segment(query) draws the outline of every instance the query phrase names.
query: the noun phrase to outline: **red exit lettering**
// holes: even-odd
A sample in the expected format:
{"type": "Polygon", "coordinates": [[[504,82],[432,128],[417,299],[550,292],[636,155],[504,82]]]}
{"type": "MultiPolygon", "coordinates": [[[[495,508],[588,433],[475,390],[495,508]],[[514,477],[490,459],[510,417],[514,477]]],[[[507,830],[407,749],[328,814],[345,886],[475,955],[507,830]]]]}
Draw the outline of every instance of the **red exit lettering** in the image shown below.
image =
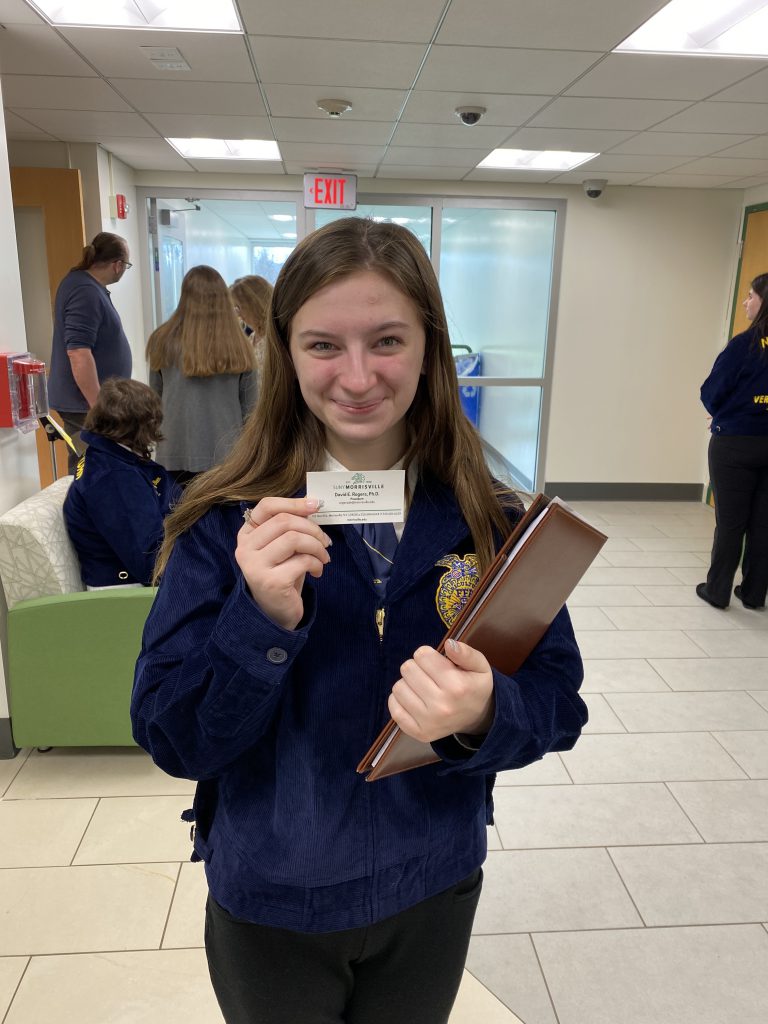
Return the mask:
{"type": "Polygon", "coordinates": [[[345,180],[332,178],[316,177],[314,180],[314,196],[317,203],[325,205],[342,205],[344,202],[345,180]]]}

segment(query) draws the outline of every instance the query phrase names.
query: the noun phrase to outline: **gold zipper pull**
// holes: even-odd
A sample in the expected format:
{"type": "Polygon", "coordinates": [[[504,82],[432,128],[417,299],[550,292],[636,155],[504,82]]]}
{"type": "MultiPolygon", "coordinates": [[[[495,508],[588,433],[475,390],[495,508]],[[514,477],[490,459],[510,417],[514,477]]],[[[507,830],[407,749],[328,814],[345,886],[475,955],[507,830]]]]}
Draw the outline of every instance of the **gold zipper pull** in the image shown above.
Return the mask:
{"type": "Polygon", "coordinates": [[[376,610],[375,619],[380,641],[383,641],[383,637],[385,617],[385,608],[380,608],[376,610]]]}

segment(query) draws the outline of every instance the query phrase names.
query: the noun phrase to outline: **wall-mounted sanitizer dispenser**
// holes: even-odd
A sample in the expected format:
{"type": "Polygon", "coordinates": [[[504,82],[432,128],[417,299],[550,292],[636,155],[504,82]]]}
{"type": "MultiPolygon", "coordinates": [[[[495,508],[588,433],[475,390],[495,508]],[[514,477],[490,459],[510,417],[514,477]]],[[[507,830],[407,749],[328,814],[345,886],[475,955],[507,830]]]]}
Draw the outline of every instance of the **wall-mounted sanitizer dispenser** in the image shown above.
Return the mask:
{"type": "Polygon", "coordinates": [[[47,379],[45,363],[28,352],[22,353],[0,352],[0,428],[14,428],[24,433],[34,430],[39,426],[38,417],[48,415],[47,379]]]}

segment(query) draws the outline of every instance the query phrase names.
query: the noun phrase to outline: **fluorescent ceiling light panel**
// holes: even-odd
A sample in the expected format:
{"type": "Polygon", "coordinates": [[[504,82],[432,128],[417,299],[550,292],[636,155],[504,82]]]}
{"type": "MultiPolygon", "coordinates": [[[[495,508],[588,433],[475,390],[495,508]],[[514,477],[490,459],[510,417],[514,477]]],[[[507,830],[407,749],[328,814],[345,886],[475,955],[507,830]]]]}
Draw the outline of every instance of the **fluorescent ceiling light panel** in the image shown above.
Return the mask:
{"type": "Polygon", "coordinates": [[[552,171],[568,171],[596,157],[599,153],[591,153],[564,151],[535,151],[501,148],[493,151],[481,162],[477,165],[477,169],[514,169],[552,171]]]}
{"type": "Polygon", "coordinates": [[[272,161],[278,161],[282,159],[277,142],[268,140],[232,140],[197,138],[167,138],[166,141],[176,149],[184,158],[197,159],[272,161]]]}
{"type": "Polygon", "coordinates": [[[213,32],[243,32],[232,0],[216,0],[215,4],[207,0],[27,0],[28,4],[37,9],[51,24],[68,26],[200,31],[213,32]]]}
{"type": "Polygon", "coordinates": [[[617,47],[615,52],[640,52],[768,57],[768,0],[673,0],[617,47]]]}

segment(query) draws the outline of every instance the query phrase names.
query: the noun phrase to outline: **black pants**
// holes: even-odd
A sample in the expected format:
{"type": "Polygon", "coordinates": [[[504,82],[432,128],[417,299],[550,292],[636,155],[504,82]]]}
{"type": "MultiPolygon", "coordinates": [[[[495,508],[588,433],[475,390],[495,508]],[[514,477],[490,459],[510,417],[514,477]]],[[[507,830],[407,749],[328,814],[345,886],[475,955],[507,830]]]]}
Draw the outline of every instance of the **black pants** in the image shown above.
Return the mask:
{"type": "Polygon", "coordinates": [[[209,896],[206,911],[205,941],[211,980],[226,1024],[446,1024],[460,984],[472,926],[482,886],[481,869],[460,884],[405,911],[368,927],[320,934],[308,934],[243,922],[231,916],[209,896]]]}
{"type": "Polygon", "coordinates": [[[74,476],[79,459],[87,446],[82,440],[80,436],[80,432],[86,419],[87,413],[69,412],[59,412],[64,428],[71,438],[80,455],[76,454],[68,449],[68,473],[74,476]]]}
{"type": "Polygon", "coordinates": [[[734,436],[712,435],[708,450],[709,468],[715,502],[716,525],[710,568],[706,583],[707,594],[716,602],[725,605],[729,604],[734,578],[743,548],[741,596],[745,602],[758,606],[764,605],[768,588],[768,436],[734,436]]]}

